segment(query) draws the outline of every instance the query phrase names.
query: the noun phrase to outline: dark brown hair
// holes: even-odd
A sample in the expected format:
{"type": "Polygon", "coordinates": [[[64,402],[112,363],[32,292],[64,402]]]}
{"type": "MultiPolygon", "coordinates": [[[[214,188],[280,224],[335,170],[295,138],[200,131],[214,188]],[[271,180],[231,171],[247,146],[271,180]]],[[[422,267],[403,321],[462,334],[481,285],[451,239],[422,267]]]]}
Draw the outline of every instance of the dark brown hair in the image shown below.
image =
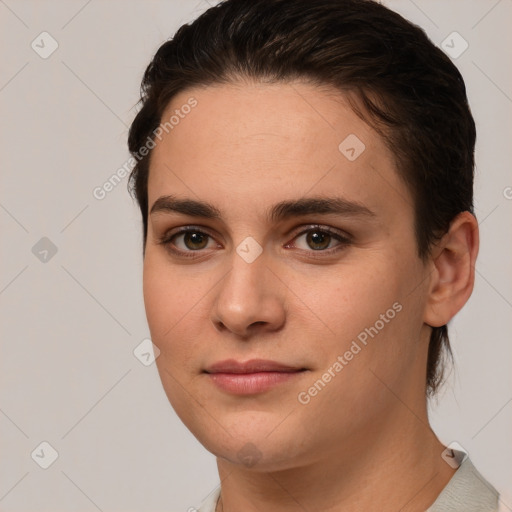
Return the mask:
{"type": "MultiPolygon", "coordinates": [[[[407,185],[414,200],[416,237],[419,257],[426,261],[433,244],[447,231],[451,222],[458,213],[473,210],[473,189],[475,126],[468,104],[463,78],[451,60],[430,41],[423,30],[382,5],[372,0],[226,0],[209,9],[193,22],[182,26],[173,37],[160,47],[145,72],[141,87],[141,108],[130,128],[128,143],[130,152],[137,160],[129,181],[130,189],[137,199],[142,213],[145,249],[148,217],[147,190],[150,154],[141,158],[139,151],[154,134],[171,99],[178,93],[192,87],[235,82],[243,78],[267,82],[283,82],[299,79],[321,86],[331,86],[346,94],[356,112],[380,133],[395,156],[398,173],[407,185]]],[[[433,396],[443,380],[444,356],[451,355],[447,325],[432,328],[429,347],[426,380],[427,396],[433,396]]]]}

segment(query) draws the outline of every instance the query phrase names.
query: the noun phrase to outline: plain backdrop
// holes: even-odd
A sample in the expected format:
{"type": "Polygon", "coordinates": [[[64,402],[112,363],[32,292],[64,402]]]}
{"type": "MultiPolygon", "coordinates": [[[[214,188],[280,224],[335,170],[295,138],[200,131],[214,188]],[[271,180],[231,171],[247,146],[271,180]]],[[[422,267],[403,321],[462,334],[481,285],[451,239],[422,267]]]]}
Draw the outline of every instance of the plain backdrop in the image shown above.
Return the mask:
{"type": "MultiPolygon", "coordinates": [[[[193,19],[210,6],[206,1],[153,0],[104,0],[42,1],[0,0],[0,38],[2,61],[0,69],[1,243],[0,310],[1,315],[0,404],[0,511],[28,511],[184,511],[198,505],[218,484],[215,460],[182,425],[166,399],[154,364],[145,367],[133,352],[149,336],[142,298],[141,223],[138,208],[127,193],[126,178],[99,201],[92,193],[128,160],[127,130],[135,114],[141,77],[154,52],[180,25],[193,19]]],[[[475,203],[482,236],[473,297],[449,326],[457,365],[430,414],[433,428],[444,443],[458,442],[469,454],[477,468],[502,494],[504,504],[512,511],[512,285],[512,177],[511,173],[512,75],[511,0],[448,1],[390,0],[383,2],[426,30],[435,44],[458,54],[454,59],[465,79],[478,131],[475,203]]]]}

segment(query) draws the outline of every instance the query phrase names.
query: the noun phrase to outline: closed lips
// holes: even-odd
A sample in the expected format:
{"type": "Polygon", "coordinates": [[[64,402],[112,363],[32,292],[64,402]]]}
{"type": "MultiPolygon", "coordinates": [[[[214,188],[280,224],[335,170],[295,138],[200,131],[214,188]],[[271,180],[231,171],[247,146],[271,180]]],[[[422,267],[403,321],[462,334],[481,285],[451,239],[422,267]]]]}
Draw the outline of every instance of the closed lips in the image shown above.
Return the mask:
{"type": "Polygon", "coordinates": [[[307,369],[286,365],[278,362],[265,360],[252,360],[245,362],[239,362],[235,360],[227,360],[216,363],[205,370],[206,374],[212,383],[218,387],[223,393],[227,393],[231,395],[244,396],[257,395],[269,391],[277,386],[291,381],[297,376],[307,369]]]}
{"type": "Polygon", "coordinates": [[[295,367],[272,361],[262,360],[252,360],[245,362],[239,362],[235,360],[226,360],[213,364],[204,371],[211,374],[218,373],[241,374],[245,374],[265,372],[269,372],[292,373],[306,370],[302,367],[295,367]]]}

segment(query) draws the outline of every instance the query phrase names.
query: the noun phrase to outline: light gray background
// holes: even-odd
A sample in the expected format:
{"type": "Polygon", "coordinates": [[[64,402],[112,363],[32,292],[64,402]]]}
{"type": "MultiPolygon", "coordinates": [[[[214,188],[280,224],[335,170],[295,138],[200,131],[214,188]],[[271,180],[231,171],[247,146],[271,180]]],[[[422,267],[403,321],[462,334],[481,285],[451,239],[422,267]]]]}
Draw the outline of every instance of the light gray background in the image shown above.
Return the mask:
{"type": "MultiPolygon", "coordinates": [[[[145,367],[132,352],[149,333],[144,312],[141,281],[141,229],[139,211],[128,195],[125,180],[102,200],[94,199],[93,189],[101,185],[127,161],[127,129],[134,116],[141,76],[155,51],[183,23],[193,19],[208,7],[207,1],[40,1],[0,0],[1,192],[0,196],[1,250],[0,305],[2,328],[0,419],[1,444],[0,501],[1,511],[184,511],[197,504],[218,485],[215,460],[184,427],[169,406],[154,365],[145,367]],[[48,469],[42,469],[30,455],[45,440],[57,450],[59,457],[48,469]],[[60,45],[53,54],[44,60],[30,46],[46,30],[60,45]],[[42,237],[50,238],[58,252],[44,263],[31,250],[42,237]]],[[[424,28],[437,45],[456,30],[470,45],[455,61],[465,78],[478,130],[476,192],[476,212],[482,229],[474,295],[449,327],[457,367],[431,414],[433,426],[443,443],[459,442],[486,478],[503,494],[503,503],[512,511],[512,371],[511,201],[512,37],[512,0],[464,1],[389,0],[384,3],[424,28]]]]}

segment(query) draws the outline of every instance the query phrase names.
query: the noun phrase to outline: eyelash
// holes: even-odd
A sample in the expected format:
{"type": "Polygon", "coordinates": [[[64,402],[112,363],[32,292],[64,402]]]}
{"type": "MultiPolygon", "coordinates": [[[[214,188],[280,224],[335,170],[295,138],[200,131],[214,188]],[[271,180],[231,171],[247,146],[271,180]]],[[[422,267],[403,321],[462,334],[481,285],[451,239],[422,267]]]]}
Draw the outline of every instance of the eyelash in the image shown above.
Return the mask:
{"type": "MultiPolygon", "coordinates": [[[[323,250],[300,250],[310,253],[312,258],[321,258],[334,254],[347,247],[351,242],[351,238],[340,233],[328,227],[319,225],[310,225],[308,228],[296,234],[293,239],[294,240],[299,237],[310,232],[315,232],[329,235],[341,243],[333,248],[323,250]],[[319,256],[313,253],[321,253],[319,256]]],[[[158,244],[165,246],[171,253],[180,257],[189,258],[198,258],[194,253],[200,253],[204,249],[194,250],[189,250],[185,251],[172,248],[172,241],[178,236],[189,233],[197,233],[208,237],[213,238],[210,234],[195,226],[187,226],[170,235],[166,233],[158,240],[158,244]]]]}

